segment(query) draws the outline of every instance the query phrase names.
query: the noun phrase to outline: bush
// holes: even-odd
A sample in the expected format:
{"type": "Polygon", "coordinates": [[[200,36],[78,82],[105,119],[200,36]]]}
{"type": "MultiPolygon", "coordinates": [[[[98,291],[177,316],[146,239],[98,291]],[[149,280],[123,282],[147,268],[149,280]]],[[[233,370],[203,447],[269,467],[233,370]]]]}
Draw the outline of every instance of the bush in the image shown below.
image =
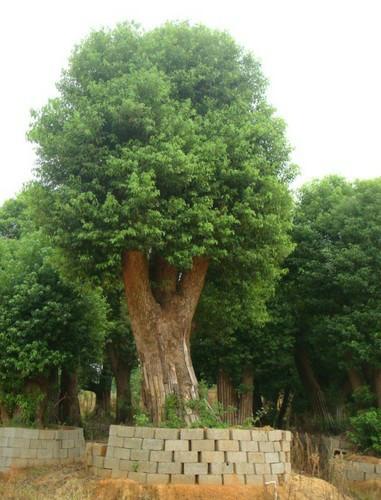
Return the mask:
{"type": "Polygon", "coordinates": [[[368,410],[359,412],[357,416],[351,418],[350,423],[353,430],[347,434],[350,440],[361,451],[374,454],[381,456],[381,409],[372,408],[368,410]]]}

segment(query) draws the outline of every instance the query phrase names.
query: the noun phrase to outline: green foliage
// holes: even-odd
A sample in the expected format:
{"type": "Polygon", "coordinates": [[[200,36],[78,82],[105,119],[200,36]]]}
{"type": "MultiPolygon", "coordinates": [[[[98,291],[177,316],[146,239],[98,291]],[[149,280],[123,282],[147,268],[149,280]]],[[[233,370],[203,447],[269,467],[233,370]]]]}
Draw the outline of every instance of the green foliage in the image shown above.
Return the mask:
{"type": "Polygon", "coordinates": [[[235,43],[229,35],[200,26],[193,27],[186,23],[168,23],[160,28],[144,33],[134,25],[123,24],[110,31],[94,32],[74,50],[67,69],[58,85],[60,95],[35,114],[29,138],[37,144],[40,161],[38,172],[42,187],[39,203],[43,222],[60,246],[73,256],[78,267],[96,273],[119,272],[121,251],[132,249],[158,253],[179,268],[189,268],[193,256],[206,256],[226,266],[240,267],[260,273],[272,268],[289,252],[290,244],[286,232],[290,224],[289,215],[291,203],[287,185],[295,173],[288,163],[289,147],[285,139],[283,122],[275,116],[265,99],[266,83],[257,61],[235,43]]]}
{"type": "Polygon", "coordinates": [[[347,434],[352,443],[357,446],[360,451],[377,455],[377,456],[381,456],[381,409],[371,409],[359,412],[357,416],[351,418],[350,421],[352,430],[347,434]]]}

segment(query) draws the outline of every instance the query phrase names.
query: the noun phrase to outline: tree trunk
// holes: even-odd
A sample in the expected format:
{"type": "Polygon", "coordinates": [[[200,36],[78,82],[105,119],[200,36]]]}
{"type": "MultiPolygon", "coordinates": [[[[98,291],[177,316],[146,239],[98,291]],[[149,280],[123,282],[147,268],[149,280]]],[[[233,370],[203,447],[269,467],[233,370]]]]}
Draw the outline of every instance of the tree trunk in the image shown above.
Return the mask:
{"type": "Polygon", "coordinates": [[[251,368],[246,368],[243,373],[241,385],[242,387],[240,392],[233,385],[231,379],[227,373],[221,368],[218,374],[217,387],[217,394],[218,400],[226,410],[231,407],[236,409],[233,411],[229,411],[224,415],[223,420],[231,425],[241,425],[253,417],[253,374],[251,368]]]}
{"type": "Polygon", "coordinates": [[[314,415],[320,419],[330,429],[333,425],[333,420],[328,409],[323,391],[322,391],[313,371],[309,357],[306,349],[300,345],[296,347],[295,356],[296,364],[299,374],[299,375],[309,397],[314,415]]]}
{"type": "Polygon", "coordinates": [[[116,346],[111,343],[108,347],[108,354],[113,374],[115,378],[117,395],[116,396],[116,423],[131,423],[133,418],[132,411],[131,391],[130,380],[131,373],[134,363],[134,359],[127,359],[121,355],[116,346]]]}
{"type": "Polygon", "coordinates": [[[277,417],[276,423],[276,427],[279,429],[283,429],[283,425],[285,416],[287,411],[290,399],[291,392],[290,387],[287,387],[283,392],[279,410],[277,417]]]}
{"type": "Polygon", "coordinates": [[[48,376],[47,397],[46,407],[45,411],[44,420],[45,424],[53,424],[58,422],[59,417],[58,413],[59,397],[60,390],[59,383],[59,379],[58,368],[55,367],[50,369],[48,376]]]}
{"type": "Polygon", "coordinates": [[[81,423],[80,407],[78,397],[78,375],[76,370],[70,371],[63,367],[61,374],[61,383],[60,404],[59,413],[61,422],[68,425],[79,426],[81,423]]]}
{"type": "Polygon", "coordinates": [[[109,416],[111,412],[111,393],[112,377],[106,384],[106,381],[101,383],[96,387],[94,386],[96,398],[94,410],[93,414],[99,417],[109,416]]]}
{"type": "Polygon", "coordinates": [[[143,374],[144,400],[153,422],[159,425],[165,418],[165,401],[168,396],[175,396],[179,404],[179,414],[189,424],[197,419],[195,412],[185,403],[198,399],[197,381],[190,356],[190,339],[192,319],[203,287],[208,265],[207,259],[194,257],[192,268],[183,274],[160,257],[152,257],[150,262],[152,273],[151,278],[153,282],[151,286],[148,260],[142,252],[130,251],[123,254],[123,273],[127,303],[132,329],[143,374]]]}

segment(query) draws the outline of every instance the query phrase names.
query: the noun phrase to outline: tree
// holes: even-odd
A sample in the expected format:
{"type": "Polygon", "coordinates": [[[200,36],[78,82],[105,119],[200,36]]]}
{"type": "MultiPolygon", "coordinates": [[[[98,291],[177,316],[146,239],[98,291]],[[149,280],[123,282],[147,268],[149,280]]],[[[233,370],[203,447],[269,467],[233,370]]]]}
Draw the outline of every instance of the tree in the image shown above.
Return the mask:
{"type": "MultiPolygon", "coordinates": [[[[17,217],[12,208],[23,206],[24,194],[13,202],[9,202],[0,209],[0,227],[13,227],[11,232],[3,229],[0,238],[0,396],[1,418],[5,421],[12,417],[25,421],[44,424],[56,421],[59,396],[58,376],[61,371],[61,387],[66,375],[73,376],[81,362],[86,363],[88,359],[96,359],[101,348],[106,319],[106,307],[99,291],[88,287],[85,283],[68,283],[60,274],[55,265],[55,252],[46,237],[36,230],[29,233],[23,232],[24,222],[28,219],[24,210],[17,211],[17,217]],[[4,223],[12,220],[12,224],[4,223]]],[[[61,402],[65,407],[64,415],[66,423],[79,424],[79,407],[74,411],[77,394],[71,391],[69,398],[66,392],[61,402]]]]}
{"type": "Polygon", "coordinates": [[[288,323],[286,327],[295,338],[295,360],[300,376],[310,400],[314,414],[329,427],[333,426],[332,412],[325,393],[329,390],[335,394],[331,402],[334,406],[338,405],[349,380],[352,391],[367,383],[372,386],[377,395],[379,369],[381,365],[380,350],[380,311],[381,284],[378,278],[381,266],[380,255],[381,183],[379,179],[351,183],[340,177],[331,176],[305,185],[300,191],[295,215],[293,235],[297,246],[285,263],[289,270],[282,283],[283,310],[288,311],[288,323]]]}
{"type": "MultiPolygon", "coordinates": [[[[40,208],[48,214],[45,224],[56,243],[74,257],[77,267],[95,275],[123,276],[129,316],[143,373],[145,401],[154,423],[163,420],[165,398],[174,393],[180,402],[198,399],[197,383],[190,356],[191,325],[210,262],[224,268],[244,269],[248,280],[258,271],[275,268],[289,251],[290,200],[288,185],[294,174],[288,163],[289,148],[285,139],[284,125],[266,102],[266,83],[258,63],[227,34],[184,23],[169,23],[146,34],[133,25],[121,24],[115,30],[94,32],[74,50],[67,69],[58,85],[59,95],[35,114],[29,137],[38,145],[39,164],[38,175],[45,194],[45,201],[40,208]]],[[[187,422],[195,419],[186,403],[182,409],[187,422]]]]}

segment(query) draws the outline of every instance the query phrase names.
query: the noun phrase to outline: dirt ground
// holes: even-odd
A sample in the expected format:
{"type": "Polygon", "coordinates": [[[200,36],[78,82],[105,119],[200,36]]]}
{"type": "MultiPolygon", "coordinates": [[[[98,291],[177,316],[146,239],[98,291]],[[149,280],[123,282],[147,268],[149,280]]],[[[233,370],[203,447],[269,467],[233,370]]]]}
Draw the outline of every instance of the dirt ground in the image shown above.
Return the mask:
{"type": "Polygon", "coordinates": [[[89,474],[84,466],[79,465],[44,467],[34,469],[14,470],[5,475],[0,476],[0,500],[180,500],[301,500],[328,500],[351,499],[376,500],[381,498],[381,483],[376,491],[373,487],[368,490],[364,485],[358,496],[343,496],[335,487],[320,479],[296,475],[292,475],[292,479],[286,486],[278,487],[276,492],[273,486],[264,487],[235,485],[229,486],[192,486],[178,485],[142,486],[132,481],[117,479],[99,479],[89,474]]]}

